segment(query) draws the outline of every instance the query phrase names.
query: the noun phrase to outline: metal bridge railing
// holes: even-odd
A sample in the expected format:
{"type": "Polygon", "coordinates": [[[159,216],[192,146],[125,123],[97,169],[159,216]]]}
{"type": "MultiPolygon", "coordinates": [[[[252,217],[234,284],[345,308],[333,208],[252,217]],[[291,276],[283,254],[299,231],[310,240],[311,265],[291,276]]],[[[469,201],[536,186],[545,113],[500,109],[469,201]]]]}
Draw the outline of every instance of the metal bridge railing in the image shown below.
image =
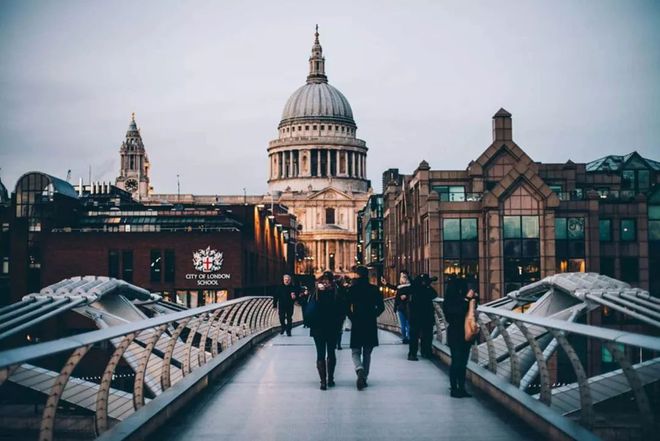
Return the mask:
{"type": "MultiPolygon", "coordinates": [[[[494,374],[504,382],[511,384],[565,417],[578,420],[581,425],[606,439],[611,424],[621,430],[621,424],[629,424],[629,431],[652,434],[657,430],[660,419],[658,398],[660,390],[660,338],[567,321],[581,312],[585,305],[579,304],[567,309],[559,318],[541,317],[488,306],[478,306],[477,319],[480,329],[479,340],[472,350],[471,361],[494,374]],[[615,398],[624,399],[625,406],[611,404],[615,398]]],[[[399,324],[393,307],[394,298],[387,298],[385,311],[379,318],[379,323],[384,329],[399,330],[399,324]]],[[[446,323],[439,298],[435,303],[436,321],[436,337],[441,346],[446,348],[446,323]]]]}
{"type": "Polygon", "coordinates": [[[85,433],[88,439],[99,435],[127,417],[198,368],[202,367],[238,340],[255,335],[276,325],[276,314],[270,297],[247,297],[160,316],[141,321],[124,324],[56,340],[0,352],[0,406],[19,414],[27,409],[40,414],[38,440],[51,441],[56,433],[85,433]],[[29,404],[17,391],[26,389],[41,393],[45,401],[40,405],[29,404]]]}

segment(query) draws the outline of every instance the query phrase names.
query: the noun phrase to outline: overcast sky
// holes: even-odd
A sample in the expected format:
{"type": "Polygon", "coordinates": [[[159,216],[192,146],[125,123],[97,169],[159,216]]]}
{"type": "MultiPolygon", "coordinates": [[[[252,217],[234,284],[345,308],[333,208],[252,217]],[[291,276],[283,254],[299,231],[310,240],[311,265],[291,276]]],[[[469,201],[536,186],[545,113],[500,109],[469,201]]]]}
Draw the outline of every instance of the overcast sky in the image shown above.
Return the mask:
{"type": "Polygon", "coordinates": [[[360,136],[369,146],[368,175],[379,192],[382,171],[393,166],[408,174],[425,158],[435,169],[463,169],[491,143],[491,116],[502,106],[514,115],[514,140],[537,162],[585,162],[609,154],[625,154],[634,150],[660,161],[660,2],[656,1],[335,1],[313,2],[265,1],[261,2],[217,1],[0,1],[0,178],[12,190],[19,176],[34,169],[64,178],[70,168],[74,179],[87,178],[90,164],[94,180],[114,180],[119,170],[119,148],[134,111],[152,164],[152,183],[157,192],[176,192],[176,175],[180,173],[182,193],[217,194],[264,193],[267,189],[267,143],[273,138],[287,97],[305,81],[315,23],[319,24],[329,81],[350,100],[360,136]]]}

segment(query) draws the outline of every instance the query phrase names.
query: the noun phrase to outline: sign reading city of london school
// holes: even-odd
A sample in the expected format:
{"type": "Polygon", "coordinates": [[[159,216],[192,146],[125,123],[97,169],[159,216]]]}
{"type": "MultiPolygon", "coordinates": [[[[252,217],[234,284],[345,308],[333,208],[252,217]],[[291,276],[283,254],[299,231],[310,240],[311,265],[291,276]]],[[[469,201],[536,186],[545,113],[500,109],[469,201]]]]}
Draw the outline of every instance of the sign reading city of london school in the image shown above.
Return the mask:
{"type": "Polygon", "coordinates": [[[224,260],[223,253],[215,249],[211,249],[210,246],[205,249],[194,250],[192,259],[193,267],[197,272],[186,274],[186,280],[197,280],[197,286],[219,286],[219,280],[227,280],[231,278],[231,274],[227,273],[220,273],[224,260]]]}

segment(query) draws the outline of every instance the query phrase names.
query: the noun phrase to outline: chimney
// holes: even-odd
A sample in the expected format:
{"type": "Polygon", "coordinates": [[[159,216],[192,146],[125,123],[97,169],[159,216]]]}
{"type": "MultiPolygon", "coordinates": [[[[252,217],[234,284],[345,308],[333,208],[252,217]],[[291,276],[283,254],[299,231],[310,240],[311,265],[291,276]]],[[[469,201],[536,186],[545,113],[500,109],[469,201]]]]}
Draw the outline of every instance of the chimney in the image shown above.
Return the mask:
{"type": "Polygon", "coordinates": [[[501,109],[493,116],[493,141],[512,141],[512,123],[511,114],[503,108],[499,108],[501,109]]]}

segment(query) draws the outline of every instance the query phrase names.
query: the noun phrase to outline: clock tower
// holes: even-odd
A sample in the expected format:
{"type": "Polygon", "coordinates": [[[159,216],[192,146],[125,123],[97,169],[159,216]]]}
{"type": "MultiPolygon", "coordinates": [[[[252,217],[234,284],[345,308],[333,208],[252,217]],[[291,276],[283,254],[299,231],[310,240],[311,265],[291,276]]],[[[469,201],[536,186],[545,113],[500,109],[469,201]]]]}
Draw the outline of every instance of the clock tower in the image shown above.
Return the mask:
{"type": "Polygon", "coordinates": [[[120,173],[116,180],[116,186],[131,193],[136,200],[142,200],[148,198],[150,192],[149,171],[150,166],[141,135],[135,120],[135,113],[133,113],[125,139],[120,148],[120,173]]]}

